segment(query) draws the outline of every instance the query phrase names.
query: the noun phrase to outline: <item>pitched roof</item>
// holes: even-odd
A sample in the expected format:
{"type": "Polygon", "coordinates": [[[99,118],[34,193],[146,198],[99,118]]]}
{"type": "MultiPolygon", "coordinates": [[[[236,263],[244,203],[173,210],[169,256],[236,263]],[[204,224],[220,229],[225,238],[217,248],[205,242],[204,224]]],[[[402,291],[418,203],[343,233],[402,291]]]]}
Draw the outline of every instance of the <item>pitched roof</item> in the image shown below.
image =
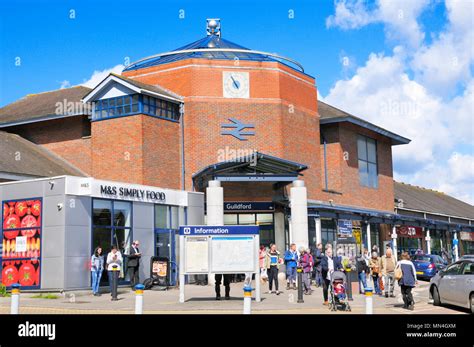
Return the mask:
{"type": "Polygon", "coordinates": [[[67,113],[57,114],[57,102],[63,103],[64,101],[76,103],[81,101],[82,97],[88,93],[91,89],[83,86],[76,86],[73,87],[35,94],[30,94],[12,103],[0,108],[0,127],[15,125],[18,123],[25,122],[37,121],[50,118],[59,118],[65,116],[76,115],[67,113]]]}
{"type": "Polygon", "coordinates": [[[101,90],[102,90],[112,81],[119,83],[121,83],[130,88],[135,89],[137,93],[148,92],[152,94],[157,94],[165,98],[175,102],[179,102],[183,100],[183,97],[161,86],[157,85],[152,85],[140,82],[140,81],[117,74],[111,72],[107,77],[102,80],[96,87],[88,92],[82,99],[84,102],[88,102],[94,99],[94,96],[99,94],[101,90]]]}
{"type": "Polygon", "coordinates": [[[19,175],[24,175],[40,177],[45,177],[61,175],[65,175],[86,176],[83,172],[74,166],[43,147],[35,144],[23,138],[18,135],[2,131],[0,131],[0,148],[3,148],[0,152],[0,172],[8,174],[19,175]]]}
{"type": "Polygon", "coordinates": [[[318,112],[320,116],[320,124],[328,124],[342,122],[349,122],[354,124],[368,129],[387,137],[391,139],[392,145],[408,144],[411,140],[389,131],[367,121],[348,113],[344,111],[319,100],[318,101],[318,112]]]}
{"type": "Polygon", "coordinates": [[[441,192],[412,185],[398,182],[394,182],[394,191],[395,199],[401,199],[403,202],[403,208],[423,211],[443,214],[455,217],[462,217],[472,219],[474,219],[474,206],[471,205],[441,192]]]}

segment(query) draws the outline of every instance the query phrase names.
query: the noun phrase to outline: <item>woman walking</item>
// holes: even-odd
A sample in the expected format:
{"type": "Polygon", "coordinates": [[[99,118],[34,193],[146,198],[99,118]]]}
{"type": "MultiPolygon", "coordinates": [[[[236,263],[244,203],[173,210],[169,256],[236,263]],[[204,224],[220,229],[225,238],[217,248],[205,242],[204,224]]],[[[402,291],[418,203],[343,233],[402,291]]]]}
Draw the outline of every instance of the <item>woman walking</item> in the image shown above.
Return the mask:
{"type": "Polygon", "coordinates": [[[379,279],[380,269],[379,262],[380,264],[380,259],[378,256],[377,252],[373,251],[371,257],[369,261],[370,274],[372,278],[373,281],[374,289],[375,294],[382,295],[382,292],[379,285],[380,277],[379,279]]]}
{"type": "Polygon", "coordinates": [[[414,304],[415,304],[411,290],[416,286],[417,282],[416,274],[416,270],[413,263],[411,262],[409,254],[407,252],[403,252],[401,256],[401,260],[397,266],[401,269],[402,275],[399,280],[399,284],[401,287],[401,291],[403,299],[405,309],[414,310],[414,304]]]}
{"type": "Polygon", "coordinates": [[[104,269],[104,258],[102,254],[102,249],[100,246],[95,249],[94,253],[91,258],[91,264],[92,286],[92,291],[94,296],[100,296],[99,289],[100,280],[104,269]]]}
{"type": "Polygon", "coordinates": [[[282,259],[280,257],[280,253],[277,249],[276,244],[271,244],[270,249],[266,254],[265,261],[265,267],[268,273],[269,289],[270,294],[276,293],[278,295],[280,294],[279,287],[278,278],[279,266],[282,262],[282,259]],[[276,292],[272,290],[273,288],[273,282],[275,285],[276,292]]]}

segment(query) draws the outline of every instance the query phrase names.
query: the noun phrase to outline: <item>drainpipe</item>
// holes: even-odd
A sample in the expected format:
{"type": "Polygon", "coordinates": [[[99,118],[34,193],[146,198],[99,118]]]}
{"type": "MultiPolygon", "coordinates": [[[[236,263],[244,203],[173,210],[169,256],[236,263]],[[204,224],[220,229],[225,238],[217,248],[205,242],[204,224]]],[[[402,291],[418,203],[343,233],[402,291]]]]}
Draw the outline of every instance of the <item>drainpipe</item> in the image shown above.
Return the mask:
{"type": "Polygon", "coordinates": [[[182,182],[181,184],[182,190],[186,190],[185,187],[185,158],[184,137],[184,103],[181,103],[179,108],[180,114],[181,135],[181,168],[182,182]]]}
{"type": "Polygon", "coordinates": [[[324,136],[324,135],[321,134],[321,136],[323,140],[323,147],[324,165],[324,170],[325,186],[325,190],[328,190],[328,184],[327,165],[327,142],[324,136]]]}

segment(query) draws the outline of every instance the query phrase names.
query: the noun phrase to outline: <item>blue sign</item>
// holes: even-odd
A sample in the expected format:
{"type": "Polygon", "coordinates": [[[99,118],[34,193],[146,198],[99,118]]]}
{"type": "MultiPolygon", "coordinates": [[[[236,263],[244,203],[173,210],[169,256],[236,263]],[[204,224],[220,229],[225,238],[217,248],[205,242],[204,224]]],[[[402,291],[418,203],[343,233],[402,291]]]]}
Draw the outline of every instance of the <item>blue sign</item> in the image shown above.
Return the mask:
{"type": "Polygon", "coordinates": [[[338,236],[341,237],[352,237],[352,220],[348,220],[340,219],[338,221],[338,236]]]}
{"type": "Polygon", "coordinates": [[[255,128],[254,124],[247,123],[243,123],[238,120],[234,118],[229,118],[230,124],[222,124],[221,126],[222,130],[221,131],[221,135],[230,135],[242,141],[246,141],[248,139],[247,138],[243,136],[252,136],[256,133],[252,130],[244,131],[244,129],[253,129],[255,128]],[[230,130],[224,130],[226,129],[232,129],[230,130]]]}
{"type": "Polygon", "coordinates": [[[179,232],[180,235],[188,236],[189,235],[254,235],[252,234],[259,235],[259,226],[181,226],[179,232]]]}
{"type": "Polygon", "coordinates": [[[244,211],[274,211],[274,204],[271,202],[225,202],[224,205],[224,211],[237,211],[235,212],[244,211]]]}

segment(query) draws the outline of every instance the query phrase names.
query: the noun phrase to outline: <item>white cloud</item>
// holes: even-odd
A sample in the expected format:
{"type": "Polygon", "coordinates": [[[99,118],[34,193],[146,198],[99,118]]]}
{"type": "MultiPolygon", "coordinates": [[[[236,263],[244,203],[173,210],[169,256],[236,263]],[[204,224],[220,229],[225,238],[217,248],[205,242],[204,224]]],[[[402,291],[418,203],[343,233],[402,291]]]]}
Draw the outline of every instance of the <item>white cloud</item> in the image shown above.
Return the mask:
{"type": "Polygon", "coordinates": [[[98,84],[106,77],[111,73],[115,73],[119,74],[123,71],[124,67],[121,63],[111,68],[100,71],[96,70],[94,71],[89,79],[84,81],[81,85],[91,88],[93,88],[98,84]]]}
{"type": "Polygon", "coordinates": [[[396,1],[392,0],[378,0],[372,8],[369,7],[370,3],[363,0],[335,0],[335,14],[330,16],[326,20],[326,25],[328,28],[333,27],[338,27],[344,30],[357,29],[372,23],[384,23],[386,26],[386,35],[389,40],[406,40],[410,46],[415,47],[423,40],[424,35],[417,21],[417,16],[429,5],[429,0],[400,0],[396,1]]]}
{"type": "Polygon", "coordinates": [[[424,35],[416,19],[427,5],[426,1],[403,2],[379,0],[375,9],[364,8],[361,2],[336,1],[336,14],[327,19],[328,26],[338,26],[344,29],[357,28],[372,22],[384,22],[386,38],[399,40],[399,44],[390,55],[371,53],[364,65],[357,68],[352,76],[335,82],[324,100],[353,114],[413,140],[409,145],[395,146],[393,150],[395,173],[395,178],[406,182],[439,190],[470,203],[474,203],[474,158],[473,154],[474,124],[474,81],[472,74],[474,31],[472,27],[472,7],[461,1],[448,0],[446,4],[448,21],[444,30],[429,44],[413,45],[422,42],[424,35]],[[404,25],[396,22],[400,8],[403,12],[404,25]],[[367,20],[367,12],[372,19],[367,20]],[[458,151],[467,152],[471,154],[464,154],[458,151]]]}
{"type": "Polygon", "coordinates": [[[66,80],[64,80],[58,83],[60,83],[60,89],[70,88],[69,87],[71,86],[70,81],[66,80]]]}

